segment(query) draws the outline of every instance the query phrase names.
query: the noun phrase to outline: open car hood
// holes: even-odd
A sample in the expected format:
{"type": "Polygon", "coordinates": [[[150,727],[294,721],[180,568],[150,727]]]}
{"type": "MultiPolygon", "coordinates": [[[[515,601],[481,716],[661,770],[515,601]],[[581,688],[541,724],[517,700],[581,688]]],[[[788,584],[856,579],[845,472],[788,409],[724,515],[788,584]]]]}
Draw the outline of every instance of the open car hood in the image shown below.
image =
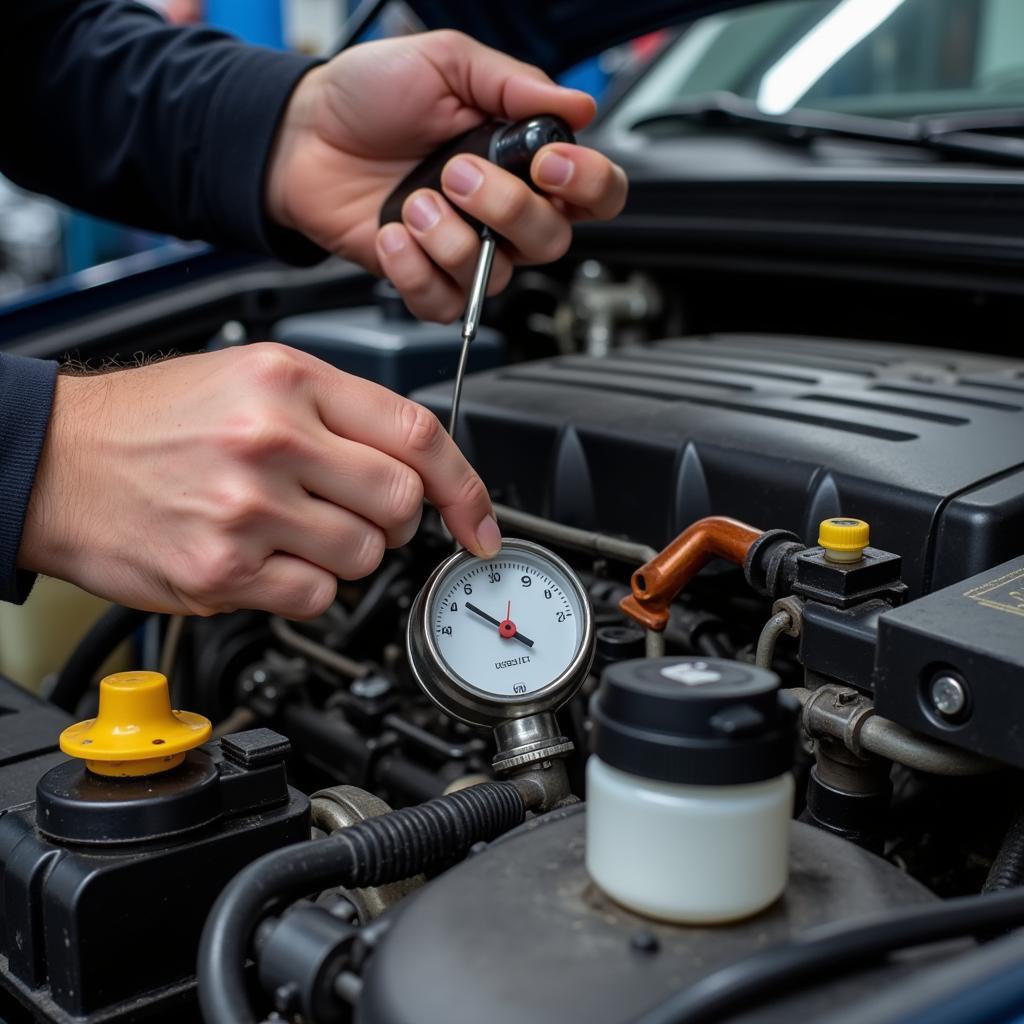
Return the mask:
{"type": "Polygon", "coordinates": [[[518,0],[510,4],[472,0],[406,0],[407,6],[415,12],[427,28],[450,28],[460,30],[489,45],[555,73],[613,46],[654,30],[685,22],[720,11],[747,5],[755,0],[634,0],[628,3],[610,3],[606,0],[518,0]]]}

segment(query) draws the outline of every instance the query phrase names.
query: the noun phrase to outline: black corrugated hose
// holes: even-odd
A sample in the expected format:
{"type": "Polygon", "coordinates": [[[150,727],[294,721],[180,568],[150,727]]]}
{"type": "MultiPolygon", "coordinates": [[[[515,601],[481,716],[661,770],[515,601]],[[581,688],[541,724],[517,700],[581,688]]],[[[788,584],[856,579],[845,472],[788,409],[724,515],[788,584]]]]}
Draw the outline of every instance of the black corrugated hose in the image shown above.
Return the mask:
{"type": "Polygon", "coordinates": [[[263,856],[242,870],[225,888],[211,910],[201,938],[197,970],[200,1006],[206,1024],[256,1024],[257,1019],[248,1001],[244,967],[254,932],[261,919],[273,907],[332,887],[361,888],[402,880],[465,855],[475,843],[495,838],[524,821],[525,809],[522,798],[513,783],[492,781],[411,807],[391,812],[340,830],[325,838],[293,845],[263,856]]]}
{"type": "Polygon", "coordinates": [[[784,992],[792,992],[793,984],[829,980],[885,958],[889,953],[959,937],[980,935],[1024,925],[1024,889],[1015,889],[947,900],[939,904],[882,913],[861,921],[815,928],[795,940],[756,954],[714,972],[674,994],[635,1020],[634,1024],[697,1024],[723,1020],[741,1009],[784,992]]]}
{"type": "Polygon", "coordinates": [[[995,892],[1007,889],[1020,887],[1024,882],[1024,808],[1019,809],[1006,834],[1000,849],[991,867],[983,887],[983,892],[995,892]]]}
{"type": "Polygon", "coordinates": [[[61,670],[48,699],[57,706],[72,713],[88,689],[94,677],[108,656],[140,627],[152,613],[114,605],[105,611],[81,640],[61,670]]]}

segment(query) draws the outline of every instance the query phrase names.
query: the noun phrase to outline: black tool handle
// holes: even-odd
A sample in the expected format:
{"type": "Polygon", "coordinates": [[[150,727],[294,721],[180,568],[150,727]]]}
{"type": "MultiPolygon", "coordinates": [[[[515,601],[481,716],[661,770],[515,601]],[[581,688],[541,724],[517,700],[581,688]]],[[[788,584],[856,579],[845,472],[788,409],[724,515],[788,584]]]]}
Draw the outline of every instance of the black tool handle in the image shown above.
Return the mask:
{"type": "MultiPolygon", "coordinates": [[[[530,177],[530,168],[534,155],[545,145],[556,142],[576,142],[572,132],[563,120],[553,115],[539,115],[516,122],[491,120],[448,141],[419,163],[396,187],[381,208],[380,225],[401,220],[402,204],[411,193],[421,188],[429,188],[441,191],[440,180],[443,167],[454,156],[461,153],[471,153],[486,159],[518,177],[536,191],[540,191],[530,177]]],[[[453,203],[454,210],[465,220],[479,230],[481,225],[453,203]]]]}

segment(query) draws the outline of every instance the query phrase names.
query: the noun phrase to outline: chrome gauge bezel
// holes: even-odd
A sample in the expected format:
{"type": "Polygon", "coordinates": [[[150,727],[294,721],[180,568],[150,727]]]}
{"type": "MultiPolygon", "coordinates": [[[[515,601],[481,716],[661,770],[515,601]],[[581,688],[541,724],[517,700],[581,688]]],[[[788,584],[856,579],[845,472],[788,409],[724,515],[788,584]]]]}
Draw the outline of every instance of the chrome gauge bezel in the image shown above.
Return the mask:
{"type": "Polygon", "coordinates": [[[448,670],[433,635],[431,615],[442,582],[452,573],[472,563],[486,561],[465,550],[454,553],[436,568],[416,597],[410,611],[407,633],[407,651],[411,670],[422,690],[436,705],[452,717],[471,725],[493,728],[501,723],[560,708],[575,694],[586,678],[594,659],[594,636],[593,613],[588,597],[576,573],[559,557],[541,545],[517,538],[505,538],[497,558],[521,553],[547,562],[562,575],[581,608],[582,629],[576,655],[560,675],[542,688],[524,697],[516,695],[504,697],[484,691],[448,670]]]}

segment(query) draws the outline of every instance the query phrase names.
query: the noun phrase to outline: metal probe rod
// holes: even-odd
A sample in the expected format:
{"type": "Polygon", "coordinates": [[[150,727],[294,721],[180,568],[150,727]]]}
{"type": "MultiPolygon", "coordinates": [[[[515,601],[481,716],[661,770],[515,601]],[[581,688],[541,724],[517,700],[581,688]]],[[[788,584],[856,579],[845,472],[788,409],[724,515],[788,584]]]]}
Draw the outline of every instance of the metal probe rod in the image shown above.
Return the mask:
{"type": "Polygon", "coordinates": [[[454,385],[453,397],[448,429],[449,434],[454,438],[461,397],[463,381],[467,365],[470,345],[477,333],[490,276],[496,244],[496,238],[486,227],[481,234],[481,246],[468,296],[462,331],[462,345],[454,385]]]}

